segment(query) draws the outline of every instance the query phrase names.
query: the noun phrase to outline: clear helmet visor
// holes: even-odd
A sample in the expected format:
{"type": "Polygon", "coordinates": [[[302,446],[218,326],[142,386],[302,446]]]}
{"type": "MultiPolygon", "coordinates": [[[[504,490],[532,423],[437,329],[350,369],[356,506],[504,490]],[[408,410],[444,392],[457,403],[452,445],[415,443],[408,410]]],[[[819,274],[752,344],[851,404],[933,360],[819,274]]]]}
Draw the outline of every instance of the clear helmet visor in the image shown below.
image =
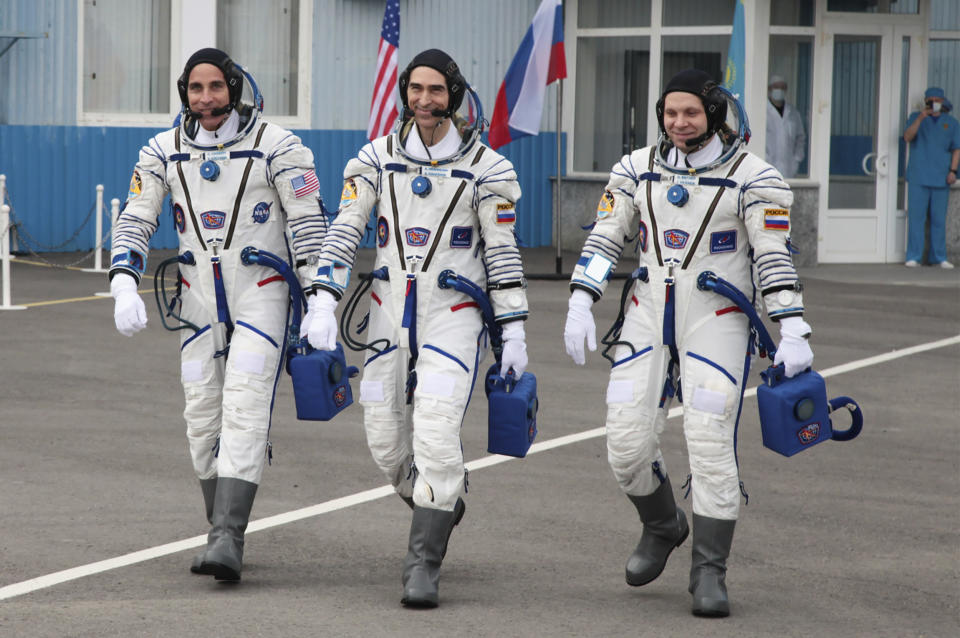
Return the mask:
{"type": "Polygon", "coordinates": [[[396,146],[400,154],[406,159],[417,164],[428,165],[451,163],[464,157],[479,139],[487,123],[484,119],[482,105],[477,94],[471,86],[467,85],[463,101],[457,112],[453,114],[452,123],[459,134],[459,143],[456,147],[437,143],[434,148],[439,147],[440,155],[431,155],[425,158],[418,142],[410,137],[416,135],[414,118],[401,112],[392,133],[397,140],[396,146]]]}
{"type": "MultiPolygon", "coordinates": [[[[240,72],[244,78],[239,103],[230,111],[236,111],[239,117],[239,123],[236,133],[225,141],[218,141],[217,148],[229,146],[241,140],[254,129],[263,111],[263,99],[255,79],[251,73],[239,64],[233,63],[240,72]]],[[[193,140],[196,135],[197,123],[190,115],[188,107],[184,105],[174,121],[174,126],[180,128],[185,140],[193,140]]],[[[198,148],[204,148],[194,143],[198,148]]],[[[228,114],[229,118],[233,114],[228,114]]]]}
{"type": "Polygon", "coordinates": [[[726,115],[721,125],[708,132],[708,136],[714,133],[719,135],[723,148],[719,157],[701,166],[695,166],[691,168],[685,168],[672,167],[666,160],[666,156],[673,144],[662,130],[656,148],[656,159],[662,168],[674,172],[689,174],[691,170],[695,173],[705,172],[725,163],[745,145],[749,142],[751,132],[747,115],[740,101],[728,90],[721,86],[714,89],[722,95],[726,103],[726,115]]]}

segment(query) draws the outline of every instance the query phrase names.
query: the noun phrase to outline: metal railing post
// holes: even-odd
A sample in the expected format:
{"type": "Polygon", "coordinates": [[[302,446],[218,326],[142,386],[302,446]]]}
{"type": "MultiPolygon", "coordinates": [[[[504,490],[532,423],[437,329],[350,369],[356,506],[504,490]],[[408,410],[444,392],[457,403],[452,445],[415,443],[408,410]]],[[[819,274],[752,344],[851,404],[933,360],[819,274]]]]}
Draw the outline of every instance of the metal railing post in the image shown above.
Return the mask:
{"type": "Polygon", "coordinates": [[[25,306],[11,306],[10,266],[10,250],[9,241],[10,219],[9,213],[10,209],[8,205],[4,204],[0,206],[0,262],[2,262],[2,306],[0,306],[0,310],[20,310],[25,309],[25,306]]]}

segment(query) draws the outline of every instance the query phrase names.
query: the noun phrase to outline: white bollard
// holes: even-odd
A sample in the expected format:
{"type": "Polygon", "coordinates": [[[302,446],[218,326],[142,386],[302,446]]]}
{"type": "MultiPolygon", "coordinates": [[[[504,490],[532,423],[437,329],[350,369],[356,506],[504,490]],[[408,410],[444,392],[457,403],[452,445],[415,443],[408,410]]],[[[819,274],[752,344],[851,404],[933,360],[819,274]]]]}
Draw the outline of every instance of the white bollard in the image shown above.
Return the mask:
{"type": "Polygon", "coordinates": [[[11,305],[10,273],[10,261],[9,238],[10,219],[9,214],[10,209],[8,205],[4,204],[0,207],[0,262],[2,262],[2,299],[3,303],[0,310],[21,310],[27,308],[24,306],[15,306],[11,305]]]}
{"type": "Polygon", "coordinates": [[[102,251],[101,240],[103,236],[103,195],[104,187],[101,183],[96,186],[96,209],[95,232],[95,247],[94,268],[83,269],[83,272],[87,272],[104,273],[108,271],[102,268],[102,251]]]}
{"type": "MultiPolygon", "coordinates": [[[[120,200],[114,197],[111,201],[111,245],[112,243],[112,230],[115,226],[119,214],[120,204],[120,200]]],[[[108,297],[112,295],[108,290],[103,292],[95,292],[94,296],[108,297]]],[[[102,272],[109,272],[108,271],[100,271],[102,272]]]]}
{"type": "MultiPolygon", "coordinates": [[[[7,199],[6,182],[6,174],[0,174],[0,205],[6,204],[7,199]]],[[[16,251],[18,248],[18,244],[16,236],[16,229],[11,229],[10,235],[8,238],[8,242],[11,251],[16,251]]],[[[13,254],[9,258],[14,259],[13,254]]]]}

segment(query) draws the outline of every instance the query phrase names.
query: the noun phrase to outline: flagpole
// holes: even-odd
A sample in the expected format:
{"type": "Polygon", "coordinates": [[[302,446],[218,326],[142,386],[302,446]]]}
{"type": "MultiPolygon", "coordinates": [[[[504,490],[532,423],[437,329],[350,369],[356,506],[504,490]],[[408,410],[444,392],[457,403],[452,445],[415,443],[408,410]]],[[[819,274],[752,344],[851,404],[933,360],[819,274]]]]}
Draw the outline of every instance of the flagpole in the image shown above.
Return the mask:
{"type": "Polygon", "coordinates": [[[555,220],[556,230],[557,250],[556,261],[556,274],[560,275],[563,271],[562,264],[562,227],[560,210],[562,177],[561,178],[562,159],[561,155],[562,147],[561,143],[562,123],[562,94],[563,80],[558,78],[557,85],[557,114],[556,137],[556,157],[557,155],[556,174],[555,220]]]}

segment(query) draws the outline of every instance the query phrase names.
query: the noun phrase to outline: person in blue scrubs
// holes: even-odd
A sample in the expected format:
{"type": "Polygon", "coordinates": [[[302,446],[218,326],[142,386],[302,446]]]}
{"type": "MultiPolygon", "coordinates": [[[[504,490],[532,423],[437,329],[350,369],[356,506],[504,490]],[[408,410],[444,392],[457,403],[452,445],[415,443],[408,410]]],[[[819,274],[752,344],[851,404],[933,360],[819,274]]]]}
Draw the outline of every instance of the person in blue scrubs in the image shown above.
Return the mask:
{"type": "Polygon", "coordinates": [[[926,219],[929,210],[930,228],[930,244],[928,263],[945,268],[954,268],[953,264],[946,259],[946,217],[950,186],[957,181],[957,171],[960,164],[960,122],[947,112],[949,108],[944,108],[944,104],[949,105],[942,88],[932,87],[926,89],[924,109],[910,114],[903,137],[909,145],[909,159],[906,177],[908,184],[908,235],[905,266],[916,267],[920,265],[924,248],[926,219]]]}

